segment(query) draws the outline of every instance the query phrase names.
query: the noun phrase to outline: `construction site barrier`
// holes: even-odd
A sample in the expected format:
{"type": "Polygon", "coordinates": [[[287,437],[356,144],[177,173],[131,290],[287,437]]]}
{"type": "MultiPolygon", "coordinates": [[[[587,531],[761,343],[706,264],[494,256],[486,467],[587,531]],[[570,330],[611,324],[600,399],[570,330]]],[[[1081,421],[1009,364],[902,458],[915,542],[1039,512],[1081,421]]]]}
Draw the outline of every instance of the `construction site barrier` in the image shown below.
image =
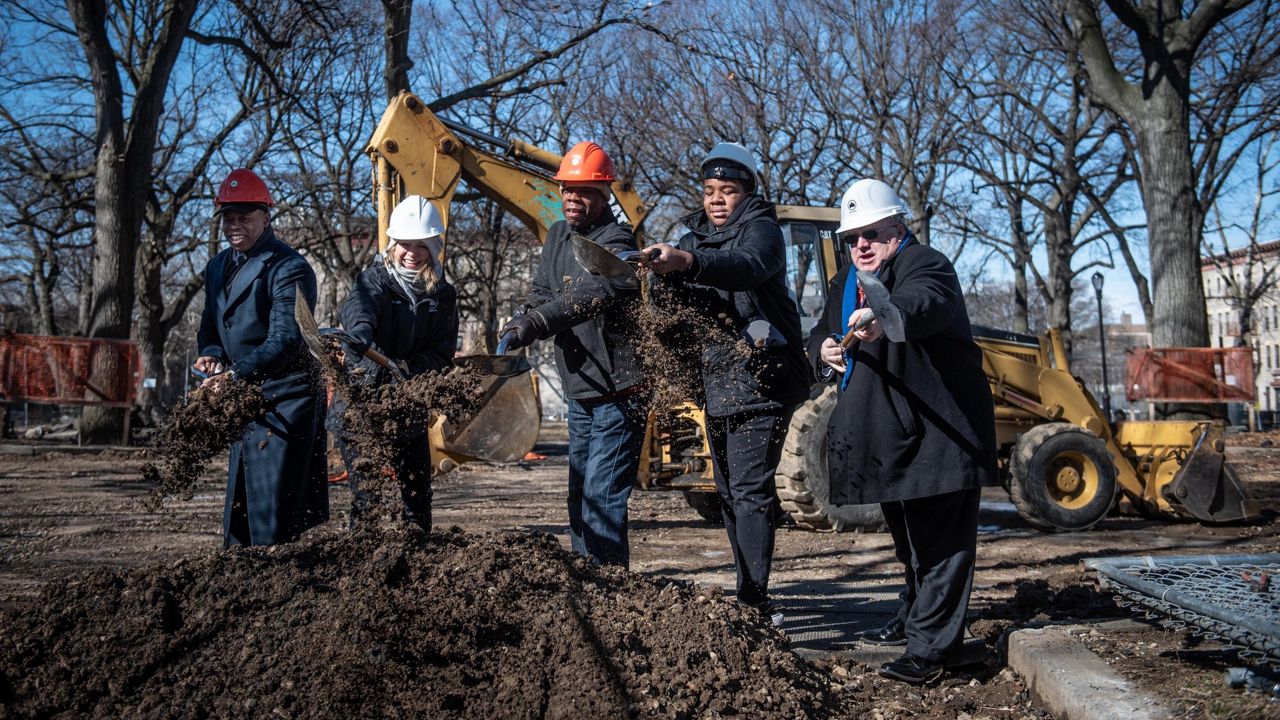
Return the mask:
{"type": "Polygon", "coordinates": [[[1253,402],[1256,398],[1252,350],[1247,347],[1233,348],[1145,348],[1128,350],[1126,396],[1130,402],[1141,400],[1164,402],[1226,403],[1233,402],[1253,402]]]}
{"type": "Polygon", "coordinates": [[[0,403],[23,402],[131,407],[135,400],[142,369],[138,345],[133,341],[13,334],[0,336],[0,403]],[[109,378],[104,382],[90,382],[94,376],[109,378]]]}

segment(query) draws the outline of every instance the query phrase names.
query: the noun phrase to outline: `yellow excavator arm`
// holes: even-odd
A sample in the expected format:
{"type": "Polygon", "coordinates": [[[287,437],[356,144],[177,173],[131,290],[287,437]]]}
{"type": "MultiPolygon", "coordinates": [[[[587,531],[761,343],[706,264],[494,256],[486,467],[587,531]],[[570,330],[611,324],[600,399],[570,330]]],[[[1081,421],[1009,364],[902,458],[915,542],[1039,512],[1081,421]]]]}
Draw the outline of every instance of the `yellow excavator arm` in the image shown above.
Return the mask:
{"type": "MultiPolygon", "coordinates": [[[[558,183],[551,179],[563,157],[518,139],[503,140],[439,118],[414,94],[402,91],[388,106],[365,150],[373,164],[379,247],[385,249],[387,224],[397,201],[410,194],[422,195],[436,204],[448,228],[452,200],[460,180],[497,203],[521,221],[543,242],[551,225],[562,218],[558,183]],[[476,141],[501,149],[504,154],[496,154],[480,148],[476,141]]],[[[639,236],[648,210],[629,180],[621,178],[613,183],[614,210],[620,221],[626,221],[639,236]]]]}

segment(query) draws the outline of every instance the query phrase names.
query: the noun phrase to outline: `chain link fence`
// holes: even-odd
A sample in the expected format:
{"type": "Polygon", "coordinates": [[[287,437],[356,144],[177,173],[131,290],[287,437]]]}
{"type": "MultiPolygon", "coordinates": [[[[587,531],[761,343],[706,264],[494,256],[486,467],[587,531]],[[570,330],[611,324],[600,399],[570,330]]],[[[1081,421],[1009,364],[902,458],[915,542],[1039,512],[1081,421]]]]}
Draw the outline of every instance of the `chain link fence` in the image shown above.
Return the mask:
{"type": "Polygon", "coordinates": [[[1092,558],[1085,560],[1085,565],[1098,573],[1102,586],[1115,594],[1122,605],[1170,627],[1217,640],[1236,649],[1244,656],[1264,665],[1280,667],[1280,554],[1259,555],[1092,558]]]}

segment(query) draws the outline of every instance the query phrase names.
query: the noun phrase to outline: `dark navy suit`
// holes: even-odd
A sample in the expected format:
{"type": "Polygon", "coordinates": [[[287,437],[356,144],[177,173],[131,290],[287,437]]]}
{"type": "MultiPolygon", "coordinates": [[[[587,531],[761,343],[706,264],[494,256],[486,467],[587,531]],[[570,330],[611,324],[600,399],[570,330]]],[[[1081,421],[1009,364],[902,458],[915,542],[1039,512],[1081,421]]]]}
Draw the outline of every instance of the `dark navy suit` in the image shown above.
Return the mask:
{"type": "Polygon", "coordinates": [[[323,421],[325,397],[309,372],[310,362],[293,314],[297,285],[313,307],[316,297],[316,276],[301,254],[278,240],[269,226],[236,271],[233,267],[235,253],[227,248],[212,259],[205,269],[205,305],[197,338],[200,355],[218,358],[241,378],[260,385],[269,407],[231,448],[224,516],[225,545],[268,545],[295,540],[303,531],[328,520],[328,508],[323,421]]]}

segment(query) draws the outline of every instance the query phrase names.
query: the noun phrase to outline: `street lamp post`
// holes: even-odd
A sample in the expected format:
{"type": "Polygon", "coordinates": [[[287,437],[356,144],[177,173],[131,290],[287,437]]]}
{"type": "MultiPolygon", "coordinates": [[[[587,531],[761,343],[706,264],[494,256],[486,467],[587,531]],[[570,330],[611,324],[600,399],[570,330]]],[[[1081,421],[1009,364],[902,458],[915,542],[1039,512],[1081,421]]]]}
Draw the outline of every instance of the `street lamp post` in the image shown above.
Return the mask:
{"type": "Polygon", "coordinates": [[[1092,276],[1091,280],[1096,296],[1098,310],[1100,347],[1102,362],[1102,384],[1105,416],[1107,423],[1111,422],[1112,414],[1108,380],[1106,347],[1105,342],[1105,326],[1103,314],[1102,295],[1104,276],[1099,272],[1095,272],[1092,276]]]}

